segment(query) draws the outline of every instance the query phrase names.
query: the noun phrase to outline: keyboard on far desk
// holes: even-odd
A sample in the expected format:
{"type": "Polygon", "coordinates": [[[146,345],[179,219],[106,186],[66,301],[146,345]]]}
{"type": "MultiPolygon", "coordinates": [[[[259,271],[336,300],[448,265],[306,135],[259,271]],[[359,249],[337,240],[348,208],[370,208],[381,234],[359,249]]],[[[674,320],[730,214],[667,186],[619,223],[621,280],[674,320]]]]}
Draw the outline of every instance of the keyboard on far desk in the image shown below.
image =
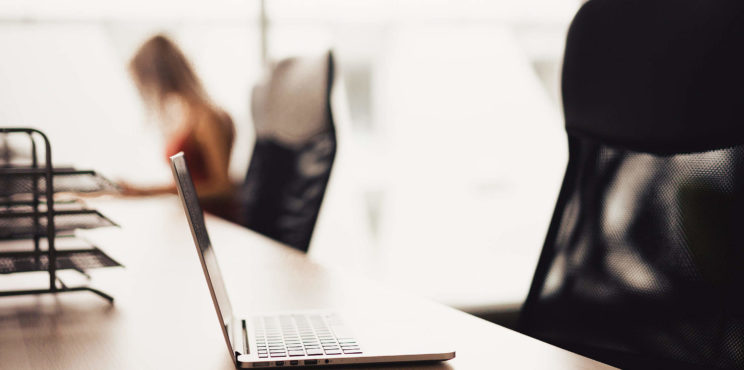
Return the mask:
{"type": "Polygon", "coordinates": [[[362,353],[359,345],[337,316],[333,315],[287,315],[255,317],[253,321],[257,347],[258,358],[268,358],[331,355],[354,355],[362,353]]]}

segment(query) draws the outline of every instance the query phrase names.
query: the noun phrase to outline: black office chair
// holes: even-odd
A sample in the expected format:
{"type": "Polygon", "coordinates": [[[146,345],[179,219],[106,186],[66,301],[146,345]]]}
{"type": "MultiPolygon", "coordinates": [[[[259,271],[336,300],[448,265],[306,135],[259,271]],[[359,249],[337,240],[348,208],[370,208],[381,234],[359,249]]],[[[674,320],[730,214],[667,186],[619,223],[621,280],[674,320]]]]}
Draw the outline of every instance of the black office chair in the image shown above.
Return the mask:
{"type": "Polygon", "coordinates": [[[576,15],[568,34],[563,71],[563,99],[569,146],[569,161],[564,181],[519,326],[524,333],[567,349],[625,368],[744,368],[744,1],[650,0],[590,0],[576,15]]]}
{"type": "Polygon", "coordinates": [[[256,141],[245,181],[239,193],[239,223],[265,235],[303,251],[307,251],[329,179],[336,151],[336,135],[331,111],[330,96],[334,80],[334,63],[332,55],[329,51],[320,58],[298,58],[286,59],[273,66],[268,80],[253,90],[252,109],[256,134],[256,141]]]}

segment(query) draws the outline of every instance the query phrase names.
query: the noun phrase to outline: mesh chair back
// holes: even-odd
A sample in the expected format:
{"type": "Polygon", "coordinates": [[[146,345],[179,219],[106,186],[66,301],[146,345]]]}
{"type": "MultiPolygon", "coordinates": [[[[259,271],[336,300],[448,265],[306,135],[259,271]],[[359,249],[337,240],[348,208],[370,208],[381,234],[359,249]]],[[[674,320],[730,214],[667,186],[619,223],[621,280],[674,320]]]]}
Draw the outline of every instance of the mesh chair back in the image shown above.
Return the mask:
{"type": "Polygon", "coordinates": [[[334,67],[332,55],[328,52],[320,58],[298,58],[286,59],[273,66],[269,79],[253,90],[253,116],[256,129],[256,141],[245,181],[240,192],[240,214],[238,222],[267,236],[303,251],[307,251],[329,179],[336,151],[336,135],[330,107],[330,96],[333,83],[334,67]]]}
{"type": "Polygon", "coordinates": [[[563,96],[569,144],[569,165],[520,324],[522,331],[537,338],[621,367],[706,368],[744,368],[744,153],[744,3],[736,1],[592,0],[585,4],[574,19],[568,35],[563,74],[563,96]]]}

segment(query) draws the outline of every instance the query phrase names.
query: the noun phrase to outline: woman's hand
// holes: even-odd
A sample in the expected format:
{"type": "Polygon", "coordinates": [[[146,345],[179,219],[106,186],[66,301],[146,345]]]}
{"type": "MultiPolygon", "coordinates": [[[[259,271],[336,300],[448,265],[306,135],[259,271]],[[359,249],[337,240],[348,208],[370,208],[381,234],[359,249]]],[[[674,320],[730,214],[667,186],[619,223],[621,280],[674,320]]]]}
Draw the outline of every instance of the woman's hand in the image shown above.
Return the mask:
{"type": "Polygon", "coordinates": [[[119,181],[115,184],[119,190],[121,196],[140,196],[147,195],[145,189],[140,188],[125,181],[119,181]]]}

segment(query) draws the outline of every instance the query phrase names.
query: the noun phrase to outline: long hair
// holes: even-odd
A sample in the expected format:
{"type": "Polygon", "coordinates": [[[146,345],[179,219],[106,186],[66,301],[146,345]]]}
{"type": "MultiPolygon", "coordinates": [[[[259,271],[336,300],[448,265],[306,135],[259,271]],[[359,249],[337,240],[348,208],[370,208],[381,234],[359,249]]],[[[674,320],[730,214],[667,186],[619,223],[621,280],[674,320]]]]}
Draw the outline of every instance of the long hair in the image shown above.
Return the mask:
{"type": "Polygon", "coordinates": [[[162,111],[166,97],[170,95],[176,95],[182,97],[190,104],[207,105],[212,104],[200,81],[194,72],[191,65],[183,53],[174,42],[160,33],[152,37],[141,46],[129,63],[129,69],[146,103],[153,108],[162,111]]]}

